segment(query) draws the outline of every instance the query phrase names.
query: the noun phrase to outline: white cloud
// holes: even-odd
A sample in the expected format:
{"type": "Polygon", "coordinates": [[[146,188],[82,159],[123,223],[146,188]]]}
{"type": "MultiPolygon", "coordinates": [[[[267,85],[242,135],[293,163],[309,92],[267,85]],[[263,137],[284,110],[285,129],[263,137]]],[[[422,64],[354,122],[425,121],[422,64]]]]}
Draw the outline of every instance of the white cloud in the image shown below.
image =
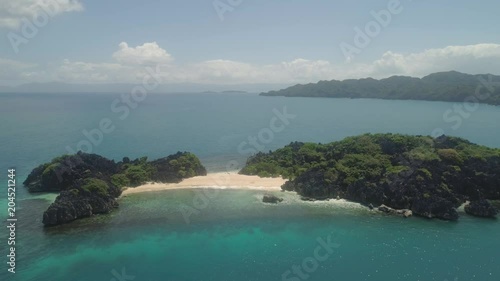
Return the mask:
{"type": "Polygon", "coordinates": [[[4,80],[8,77],[24,78],[26,82],[39,81],[60,81],[78,83],[116,83],[120,82],[131,83],[141,82],[146,72],[146,67],[161,65],[162,79],[165,83],[183,83],[234,84],[269,83],[283,84],[316,82],[320,80],[325,80],[369,77],[378,78],[384,78],[393,75],[406,75],[420,77],[435,72],[453,70],[474,74],[479,73],[487,73],[500,74],[500,44],[481,44],[466,46],[453,46],[437,49],[431,49],[416,53],[404,54],[391,51],[386,52],[377,60],[367,63],[347,63],[343,62],[338,64],[323,60],[316,60],[298,59],[291,61],[265,65],[260,65],[236,61],[219,59],[184,65],[174,65],[172,56],[155,42],[145,44],[135,47],[130,47],[127,43],[123,42],[112,56],[115,62],[89,62],[65,60],[61,63],[42,67],[28,64],[5,60],[0,60],[0,69],[6,69],[10,71],[0,71],[0,80],[4,80]]]}
{"type": "Polygon", "coordinates": [[[119,82],[127,80],[134,80],[134,77],[131,77],[131,72],[128,68],[116,63],[92,63],[76,61],[64,60],[62,64],[56,69],[56,77],[61,81],[79,83],[90,83],[119,82]]]}
{"type": "Polygon", "coordinates": [[[17,81],[21,81],[25,80],[26,73],[29,73],[37,69],[37,65],[35,64],[25,63],[17,61],[5,59],[0,58],[0,80],[7,80],[11,83],[15,83],[17,81]]]}
{"type": "Polygon", "coordinates": [[[19,29],[24,19],[31,21],[40,14],[43,13],[52,17],[62,13],[78,11],[82,11],[84,9],[79,0],[0,0],[0,28],[3,27],[13,29],[19,29]]]}
{"type": "Polygon", "coordinates": [[[172,56],[159,46],[156,42],[148,43],[144,43],[143,45],[133,48],[128,46],[127,42],[123,42],[119,44],[119,50],[114,53],[112,57],[120,63],[124,64],[139,65],[148,65],[162,63],[167,63],[172,61],[172,56]]]}
{"type": "Polygon", "coordinates": [[[404,75],[421,77],[434,72],[454,70],[472,74],[483,73],[492,73],[500,74],[500,44],[479,44],[466,46],[450,46],[443,48],[426,50],[422,52],[406,54],[389,51],[385,53],[378,59],[369,63],[334,63],[323,60],[314,60],[298,59],[288,62],[284,62],[262,66],[233,61],[219,60],[204,62],[188,69],[191,76],[184,75],[186,79],[190,79],[194,82],[201,81],[206,82],[215,81],[226,84],[249,83],[308,83],[323,80],[358,78],[366,77],[385,78],[394,75],[404,75]]]}
{"type": "Polygon", "coordinates": [[[229,81],[256,80],[262,79],[261,74],[253,65],[246,63],[228,60],[209,60],[197,64],[180,67],[182,74],[170,76],[179,81],[183,79],[188,80],[200,81],[202,83],[223,83],[229,81]]]}
{"type": "Polygon", "coordinates": [[[488,72],[497,73],[500,69],[500,44],[475,44],[477,45],[459,46],[450,46],[438,49],[429,49],[419,53],[412,53],[407,55],[391,52],[386,52],[381,59],[377,60],[373,63],[373,73],[378,76],[398,75],[405,74],[403,75],[423,76],[433,72],[452,70],[461,71],[471,73],[484,73],[488,72]]]}
{"type": "Polygon", "coordinates": [[[316,80],[327,79],[333,79],[335,74],[333,70],[333,66],[328,61],[320,60],[312,61],[304,59],[297,59],[290,62],[283,62],[281,65],[282,70],[289,74],[290,78],[295,80],[304,81],[312,79],[316,80]]]}

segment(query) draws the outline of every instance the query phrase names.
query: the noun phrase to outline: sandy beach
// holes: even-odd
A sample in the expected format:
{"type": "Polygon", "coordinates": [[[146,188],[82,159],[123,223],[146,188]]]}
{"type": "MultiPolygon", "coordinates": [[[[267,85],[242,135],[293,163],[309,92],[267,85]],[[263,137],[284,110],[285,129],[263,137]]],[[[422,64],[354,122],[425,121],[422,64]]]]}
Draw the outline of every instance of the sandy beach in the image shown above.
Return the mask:
{"type": "Polygon", "coordinates": [[[128,188],[123,191],[122,196],[130,194],[146,192],[160,191],[164,190],[181,189],[208,188],[231,189],[251,189],[256,190],[279,191],[281,190],[281,186],[287,181],[281,178],[262,178],[255,176],[240,175],[235,172],[227,173],[229,172],[222,172],[220,173],[211,173],[206,176],[200,176],[186,179],[179,183],[171,183],[167,184],[163,183],[149,183],[133,188],[128,188]]]}

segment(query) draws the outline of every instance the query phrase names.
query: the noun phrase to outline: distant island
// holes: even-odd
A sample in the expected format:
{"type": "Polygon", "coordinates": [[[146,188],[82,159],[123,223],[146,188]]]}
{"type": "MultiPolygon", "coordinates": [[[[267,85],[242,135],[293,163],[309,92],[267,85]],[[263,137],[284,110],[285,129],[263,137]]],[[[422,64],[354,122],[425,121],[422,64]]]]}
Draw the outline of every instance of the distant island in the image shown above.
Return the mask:
{"type": "Polygon", "coordinates": [[[422,78],[417,78],[402,76],[394,76],[389,78],[378,80],[370,78],[362,79],[352,79],[341,81],[334,80],[330,81],[321,81],[315,84],[297,85],[281,90],[262,93],[259,95],[264,96],[305,97],[353,98],[389,99],[394,100],[424,100],[429,101],[466,102],[472,102],[489,104],[494,105],[500,105],[500,87],[495,87],[487,84],[490,83],[500,82],[500,76],[488,75],[472,75],[451,71],[431,74],[422,78]]]}
{"type": "Polygon", "coordinates": [[[24,183],[30,192],[60,192],[60,194],[43,214],[43,224],[49,226],[67,223],[80,218],[89,217],[95,214],[109,213],[119,205],[116,199],[120,196],[124,187],[132,187],[141,185],[151,181],[169,183],[177,183],[184,179],[207,174],[206,169],[194,154],[186,152],[181,152],[167,157],[152,161],[147,161],[147,157],[131,160],[126,157],[118,163],[98,155],[79,152],[74,155],[67,155],[57,158],[34,169],[27,178],[24,183]]]}
{"type": "Polygon", "coordinates": [[[257,175],[263,177],[283,177],[289,179],[281,188],[286,191],[294,191],[303,196],[303,200],[322,200],[340,198],[364,204],[373,208],[378,205],[381,211],[449,220],[457,220],[459,216],[456,209],[466,201],[465,211],[469,214],[481,217],[495,217],[499,211],[487,200],[500,200],[500,150],[477,145],[460,138],[442,136],[435,139],[425,136],[411,136],[395,134],[366,134],[327,144],[319,144],[295,142],[281,149],[267,153],[259,153],[249,159],[246,165],[239,173],[246,175],[257,175]]]}

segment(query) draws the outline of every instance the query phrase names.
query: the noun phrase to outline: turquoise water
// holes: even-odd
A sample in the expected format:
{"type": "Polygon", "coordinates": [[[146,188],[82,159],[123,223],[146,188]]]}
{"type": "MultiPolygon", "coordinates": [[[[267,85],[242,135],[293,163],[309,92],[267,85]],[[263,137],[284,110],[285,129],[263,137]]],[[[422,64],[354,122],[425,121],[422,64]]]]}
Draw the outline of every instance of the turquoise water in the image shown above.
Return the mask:
{"type": "MultiPolygon", "coordinates": [[[[42,212],[54,198],[52,194],[31,195],[18,185],[17,274],[7,274],[4,260],[0,273],[0,280],[118,280],[122,271],[127,274],[121,280],[155,281],[160,280],[430,280],[500,280],[500,269],[498,265],[500,223],[496,220],[476,219],[463,215],[458,223],[412,218],[406,220],[373,213],[357,205],[340,202],[309,203],[300,201],[294,194],[277,194],[285,197],[285,203],[275,206],[261,204],[261,191],[173,191],[132,195],[122,199],[120,208],[116,212],[56,228],[44,229],[40,221],[42,212]],[[318,239],[327,240],[328,236],[335,246],[323,261],[309,259],[320,245],[318,239]],[[299,266],[302,275],[293,273],[294,266],[299,266]],[[186,215],[190,207],[197,207],[196,212],[186,215]]],[[[16,167],[18,183],[22,181],[33,167],[66,152],[66,146],[74,147],[85,138],[81,131],[95,129],[102,118],[109,118],[117,128],[104,136],[101,144],[92,146],[92,151],[117,160],[124,156],[158,158],[180,150],[188,150],[198,154],[210,171],[224,171],[227,163],[243,163],[248,155],[239,153],[238,146],[270,125],[275,109],[296,115],[282,131],[276,133],[263,150],[275,149],[295,140],[304,141],[327,142],[367,132],[390,132],[428,135],[436,128],[442,128],[447,134],[461,136],[479,144],[500,147],[500,108],[482,105],[456,130],[441,117],[454,104],[434,102],[288,98],[265,98],[252,95],[188,95],[150,96],[123,120],[110,107],[117,95],[1,95],[0,100],[0,172],[0,180],[6,183],[7,167],[16,167]]],[[[0,243],[5,245],[7,230],[0,232],[0,243]]],[[[6,206],[6,199],[1,198],[0,206],[6,206]]],[[[2,246],[1,256],[8,254],[2,246]]]]}

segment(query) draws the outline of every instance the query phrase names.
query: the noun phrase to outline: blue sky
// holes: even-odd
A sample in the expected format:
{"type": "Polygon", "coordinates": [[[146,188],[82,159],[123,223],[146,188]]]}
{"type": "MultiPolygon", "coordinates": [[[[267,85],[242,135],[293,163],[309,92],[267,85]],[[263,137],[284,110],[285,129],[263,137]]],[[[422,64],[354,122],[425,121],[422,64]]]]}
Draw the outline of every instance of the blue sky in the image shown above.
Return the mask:
{"type": "MultiPolygon", "coordinates": [[[[133,66],[117,60],[113,55],[120,50],[119,43],[126,42],[131,56],[147,56],[150,51],[163,51],[171,58],[163,60],[172,73],[167,81],[174,82],[211,83],[310,82],[320,79],[339,79],[371,76],[382,77],[395,74],[420,76],[436,71],[453,69],[466,72],[500,72],[500,34],[499,1],[489,0],[478,2],[461,0],[423,1],[400,0],[402,12],[393,15],[388,27],[382,27],[379,33],[348,62],[339,46],[343,42],[354,46],[355,26],[363,29],[373,18],[371,11],[387,10],[388,3],[396,0],[337,1],[329,0],[243,0],[223,14],[224,20],[220,19],[212,0],[139,1],[135,0],[19,0],[12,8],[12,1],[0,0],[0,18],[9,18],[9,23],[0,24],[0,68],[0,80],[1,84],[16,84],[30,82],[64,81],[90,83],[115,82],[133,82],[134,72],[144,66],[144,61],[133,66]],[[21,18],[32,19],[34,14],[42,13],[34,8],[31,14],[22,9],[44,1],[59,1],[60,9],[27,43],[19,44],[17,54],[6,35],[13,32],[21,36],[23,24],[15,21],[21,18]],[[154,42],[146,48],[135,50],[137,46],[154,42]],[[272,75],[280,71],[291,72],[286,75],[272,75]],[[415,68],[415,62],[425,62],[415,68]],[[92,71],[98,74],[90,77],[92,71]],[[437,50],[428,54],[427,50],[437,50]]],[[[146,60],[149,65],[157,58],[162,61],[161,55],[146,60]]],[[[219,0],[224,4],[239,2],[235,0],[219,0]]]]}

